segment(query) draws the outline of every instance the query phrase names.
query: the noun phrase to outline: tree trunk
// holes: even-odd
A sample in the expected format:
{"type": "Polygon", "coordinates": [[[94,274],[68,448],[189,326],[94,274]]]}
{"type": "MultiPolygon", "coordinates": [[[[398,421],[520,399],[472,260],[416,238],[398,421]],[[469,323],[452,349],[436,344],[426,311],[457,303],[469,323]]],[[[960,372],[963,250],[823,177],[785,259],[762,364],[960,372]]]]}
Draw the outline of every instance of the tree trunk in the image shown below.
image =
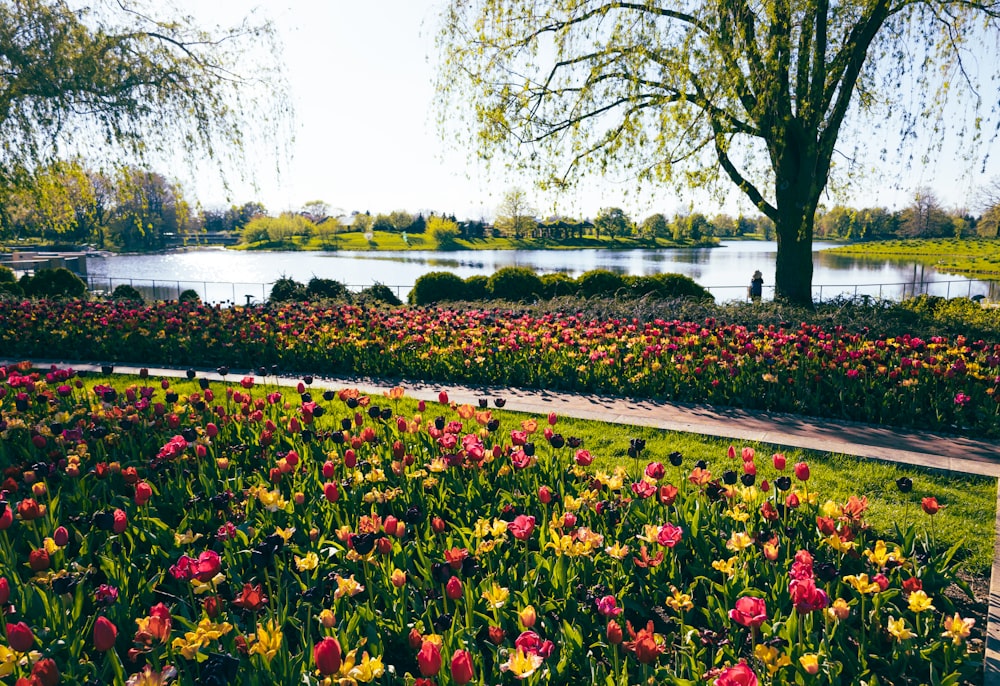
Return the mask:
{"type": "Polygon", "coordinates": [[[794,216],[801,213],[784,213],[779,211],[779,217],[776,223],[777,247],[775,282],[775,299],[793,304],[811,308],[813,305],[812,290],[813,263],[812,258],[812,230],[813,216],[794,216]]]}
{"type": "Polygon", "coordinates": [[[826,185],[827,167],[818,160],[815,141],[798,126],[792,125],[784,134],[784,146],[777,156],[775,196],[776,208],[774,219],[777,239],[777,253],[775,283],[775,298],[786,303],[813,308],[812,289],[813,264],[812,249],[815,215],[821,192],[826,185]]]}

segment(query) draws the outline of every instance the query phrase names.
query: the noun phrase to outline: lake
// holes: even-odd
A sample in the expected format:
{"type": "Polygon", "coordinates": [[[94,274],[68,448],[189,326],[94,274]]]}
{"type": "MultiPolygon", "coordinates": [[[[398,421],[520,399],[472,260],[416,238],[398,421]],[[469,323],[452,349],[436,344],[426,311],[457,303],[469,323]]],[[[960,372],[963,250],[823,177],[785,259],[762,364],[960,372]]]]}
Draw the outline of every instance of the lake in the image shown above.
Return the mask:
{"type": "MultiPolygon", "coordinates": [[[[283,275],[304,283],[314,277],[337,279],[355,291],[378,282],[393,288],[404,300],[416,279],[429,271],[450,271],[464,278],[477,274],[490,275],[505,266],[526,266],[540,273],[562,272],[574,277],[593,269],[606,269],[631,276],[670,272],[684,274],[710,290],[719,302],[745,298],[751,274],[758,268],[765,277],[765,298],[772,294],[777,243],[760,241],[724,241],[717,248],[608,250],[604,249],[374,252],[358,251],[322,252],[255,252],[209,248],[158,254],[124,255],[87,259],[91,289],[109,290],[122,283],[130,283],[156,299],[176,298],[180,290],[191,288],[199,292],[204,302],[259,302],[267,298],[272,283],[283,275]]],[[[946,297],[981,295],[996,299],[998,285],[942,273],[910,262],[836,255],[821,251],[835,243],[814,243],[814,299],[827,300],[842,294],[864,294],[892,299],[924,292],[946,297]]]]}

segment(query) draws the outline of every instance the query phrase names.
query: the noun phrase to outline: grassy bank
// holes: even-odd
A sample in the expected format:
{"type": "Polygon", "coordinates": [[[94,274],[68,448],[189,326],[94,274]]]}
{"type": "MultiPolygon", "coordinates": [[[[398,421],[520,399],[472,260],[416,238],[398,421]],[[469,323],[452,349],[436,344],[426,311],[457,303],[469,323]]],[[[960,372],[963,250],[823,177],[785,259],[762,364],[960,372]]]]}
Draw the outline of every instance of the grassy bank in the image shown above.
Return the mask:
{"type": "Polygon", "coordinates": [[[913,239],[857,243],[830,249],[831,253],[863,257],[899,259],[919,262],[933,267],[940,272],[985,277],[1000,277],[1000,239],[992,238],[943,238],[941,239],[913,239]]]}
{"type": "MultiPolygon", "coordinates": [[[[515,239],[506,237],[479,239],[459,239],[455,241],[458,250],[536,250],[581,249],[585,248],[622,250],[633,249],[650,249],[710,247],[718,242],[713,238],[698,242],[690,241],[676,241],[660,238],[613,238],[605,236],[598,238],[588,236],[581,238],[558,239],[534,238],[515,239]]],[[[369,251],[437,250],[437,246],[431,237],[425,234],[407,234],[405,241],[402,234],[390,232],[375,232],[370,242],[362,232],[345,232],[329,237],[296,237],[282,241],[264,241],[235,247],[244,250],[274,250],[335,251],[340,250],[369,251]]]]}

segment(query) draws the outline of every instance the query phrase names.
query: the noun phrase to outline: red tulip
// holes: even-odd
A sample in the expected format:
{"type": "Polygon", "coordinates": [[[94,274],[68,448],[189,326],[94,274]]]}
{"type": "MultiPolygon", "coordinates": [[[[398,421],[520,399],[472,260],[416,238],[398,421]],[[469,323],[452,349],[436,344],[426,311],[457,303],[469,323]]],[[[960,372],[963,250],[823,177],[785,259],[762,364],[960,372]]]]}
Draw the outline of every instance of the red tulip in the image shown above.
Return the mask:
{"type": "Polygon", "coordinates": [[[324,496],[329,502],[333,503],[339,501],[339,490],[337,485],[334,481],[325,483],[323,488],[324,496]]]}
{"type": "Polygon", "coordinates": [[[609,643],[613,645],[621,644],[623,640],[623,632],[621,626],[614,620],[609,620],[606,630],[606,635],[609,643]]]}
{"type": "MultiPolygon", "coordinates": [[[[10,588],[9,581],[4,577],[0,577],[0,606],[4,606],[8,603],[10,595],[10,588]]],[[[1,607],[0,611],[2,611],[1,607]]]]}
{"type": "Polygon", "coordinates": [[[421,674],[426,677],[432,677],[439,673],[442,666],[442,658],[440,648],[434,641],[424,640],[417,657],[418,665],[421,674]]]}
{"type": "Polygon", "coordinates": [[[29,554],[29,568],[36,572],[43,571],[49,568],[50,564],[50,558],[48,552],[43,548],[32,550],[29,554]]]}
{"type": "Polygon", "coordinates": [[[112,529],[115,534],[122,534],[127,528],[128,522],[126,513],[120,509],[115,509],[113,513],[113,524],[112,529]]]}
{"type": "Polygon", "coordinates": [[[720,673],[713,683],[713,686],[758,686],[758,678],[749,666],[744,662],[740,662],[727,668],[720,673]]]}
{"type": "Polygon", "coordinates": [[[463,585],[461,581],[457,576],[453,576],[448,581],[445,589],[446,595],[449,599],[456,600],[463,596],[463,585]]]}
{"type": "Polygon", "coordinates": [[[337,639],[333,637],[325,637],[315,645],[313,651],[313,656],[315,664],[321,675],[326,676],[335,674],[339,671],[341,666],[342,652],[341,647],[337,639]]]}
{"type": "Polygon", "coordinates": [[[31,628],[23,622],[11,623],[7,625],[7,638],[9,647],[16,652],[28,652],[34,644],[34,637],[31,628]]]}
{"type": "Polygon", "coordinates": [[[204,583],[209,581],[221,571],[221,558],[217,552],[209,550],[201,553],[195,563],[195,570],[194,577],[199,581],[204,583]]]}
{"type": "Polygon", "coordinates": [[[779,471],[783,471],[786,467],[786,459],[784,455],[780,453],[776,453],[772,455],[773,465],[775,469],[779,471]]]}
{"type": "Polygon", "coordinates": [[[153,494],[151,486],[146,481],[142,481],[136,484],[134,500],[135,504],[140,507],[146,505],[153,494]]]}
{"type": "Polygon", "coordinates": [[[100,652],[106,652],[114,647],[118,631],[116,626],[104,616],[99,616],[95,622],[93,633],[93,642],[96,649],[100,652]]]}
{"type": "Polygon", "coordinates": [[[63,547],[69,543],[69,534],[67,529],[63,526],[59,526],[53,533],[53,540],[58,547],[63,547]]]}
{"type": "Polygon", "coordinates": [[[934,515],[941,509],[941,505],[938,502],[935,497],[926,497],[922,499],[922,508],[925,513],[929,515],[934,515]]]}
{"type": "Polygon", "coordinates": [[[549,504],[553,498],[553,494],[551,490],[548,486],[541,486],[538,490],[538,496],[540,501],[544,504],[549,504]]]}
{"type": "Polygon", "coordinates": [[[508,526],[508,528],[516,539],[521,540],[526,540],[530,538],[535,527],[535,517],[526,515],[518,515],[508,526]]]}
{"type": "Polygon", "coordinates": [[[35,663],[32,667],[32,679],[29,683],[33,686],[36,683],[42,686],[57,686],[60,681],[60,674],[57,666],[54,660],[50,658],[42,658],[35,663]]]}
{"type": "Polygon", "coordinates": [[[453,654],[451,662],[451,676],[453,681],[457,684],[463,685],[469,683],[474,677],[474,667],[471,654],[465,650],[456,650],[453,654]]]}
{"type": "Polygon", "coordinates": [[[763,599],[749,596],[742,596],[736,601],[735,606],[729,613],[730,618],[745,627],[754,628],[758,627],[767,620],[767,614],[765,601],[763,599]]]}
{"type": "Polygon", "coordinates": [[[794,473],[796,477],[801,481],[807,481],[810,477],[810,470],[808,464],[804,462],[798,462],[794,467],[794,473]]]}

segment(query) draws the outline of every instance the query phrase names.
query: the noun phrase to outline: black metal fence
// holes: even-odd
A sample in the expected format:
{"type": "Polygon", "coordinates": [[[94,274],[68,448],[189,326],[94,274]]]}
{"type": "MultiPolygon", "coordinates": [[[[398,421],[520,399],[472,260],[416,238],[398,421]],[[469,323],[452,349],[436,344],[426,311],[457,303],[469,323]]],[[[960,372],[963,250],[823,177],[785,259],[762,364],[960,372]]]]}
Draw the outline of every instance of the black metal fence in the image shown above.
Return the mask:
{"type": "MultiPolygon", "coordinates": [[[[148,300],[177,300],[184,291],[193,290],[203,302],[211,304],[232,305],[260,304],[268,300],[273,282],[224,282],[159,279],[143,279],[89,276],[85,278],[92,293],[110,295],[118,285],[127,284],[138,290],[148,300]]],[[[917,280],[893,283],[853,284],[813,284],[813,298],[816,303],[842,298],[868,298],[882,300],[900,300],[922,294],[939,296],[947,298],[962,297],[981,299],[991,302],[1000,301],[1000,280],[960,280],[930,281],[917,280]]],[[[750,300],[746,285],[730,286],[706,286],[707,290],[720,302],[750,300]]],[[[403,301],[414,285],[386,285],[403,301]]],[[[359,291],[372,285],[348,285],[347,289],[359,291]]],[[[763,295],[773,297],[774,286],[765,286],[763,295]]]]}

